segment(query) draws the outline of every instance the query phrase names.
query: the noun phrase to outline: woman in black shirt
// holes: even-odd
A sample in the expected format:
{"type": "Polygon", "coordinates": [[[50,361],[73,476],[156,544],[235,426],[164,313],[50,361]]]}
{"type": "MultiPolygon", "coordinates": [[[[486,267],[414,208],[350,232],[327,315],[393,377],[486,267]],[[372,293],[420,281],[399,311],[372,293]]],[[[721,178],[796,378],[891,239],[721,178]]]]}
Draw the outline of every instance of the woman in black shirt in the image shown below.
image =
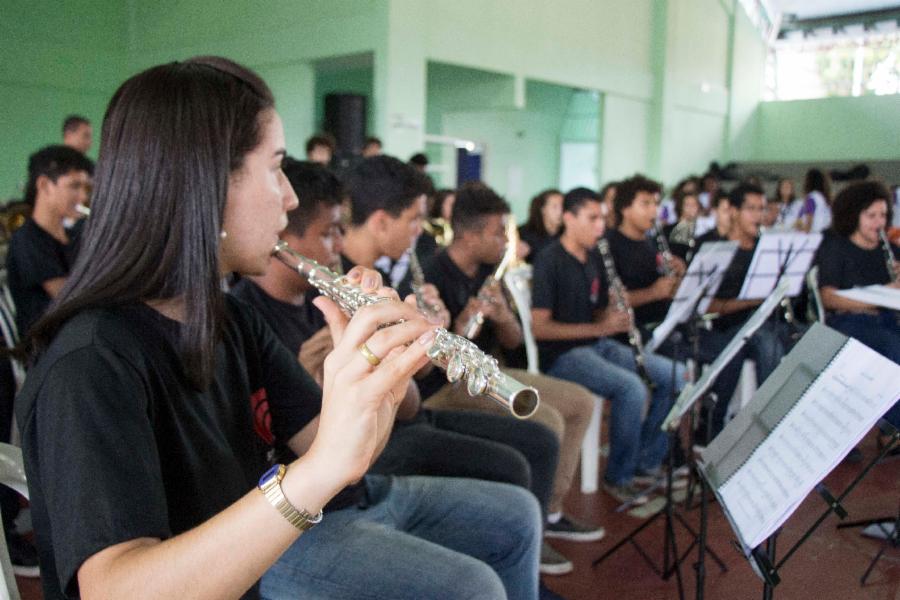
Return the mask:
{"type": "Polygon", "coordinates": [[[549,189],[541,192],[531,200],[528,221],[519,227],[519,235],[521,240],[527,244],[529,248],[527,253],[520,257],[524,260],[532,261],[542,249],[559,236],[562,226],[562,217],[563,195],[559,190],[549,189]]]}
{"type": "MultiPolygon", "coordinates": [[[[270,266],[272,249],[297,199],[282,171],[285,139],[271,92],[259,76],[224,58],[204,57],[152,68],[127,80],[113,96],[105,118],[92,207],[80,253],[64,288],[32,333],[36,359],[17,404],[46,600],[77,597],[130,598],[330,598],[440,596],[449,588],[496,597],[537,597],[538,504],[522,490],[492,483],[373,479],[364,475],[384,445],[411,374],[424,365],[433,327],[408,303],[389,301],[363,308],[349,321],[325,298],[315,300],[331,325],[336,347],[326,361],[322,391],[251,308],[223,294],[219,282],[226,273],[261,274],[270,266]],[[267,471],[270,450],[289,447],[300,459],[267,471]],[[317,525],[323,505],[344,490],[352,499],[317,525]]],[[[351,282],[373,292],[381,286],[376,272],[348,273],[351,282]]]]}
{"type": "MultiPolygon", "coordinates": [[[[832,230],[826,234],[817,253],[818,276],[823,305],[828,312],[826,320],[828,325],[847,335],[855,338],[894,361],[900,364],[900,315],[895,311],[843,297],[836,291],[860,286],[884,285],[900,289],[900,268],[893,273],[889,272],[884,248],[878,234],[891,222],[892,214],[889,191],[881,184],[870,180],[849,185],[834,200],[832,230]]],[[[896,405],[889,414],[896,424],[900,413],[896,405]]],[[[900,254],[896,246],[891,245],[890,250],[896,258],[900,254]]]]}

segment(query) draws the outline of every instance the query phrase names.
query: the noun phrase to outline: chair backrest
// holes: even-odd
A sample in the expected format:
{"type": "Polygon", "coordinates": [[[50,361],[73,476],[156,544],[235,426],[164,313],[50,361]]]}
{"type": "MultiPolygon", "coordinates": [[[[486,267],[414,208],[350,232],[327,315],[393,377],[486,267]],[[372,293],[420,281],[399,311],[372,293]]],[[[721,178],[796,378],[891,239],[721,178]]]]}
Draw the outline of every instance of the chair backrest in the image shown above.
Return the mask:
{"type": "MultiPolygon", "coordinates": [[[[0,443],[0,483],[11,488],[26,498],[29,497],[21,449],[6,443],[0,443]]],[[[0,594],[6,592],[6,597],[15,600],[20,600],[17,585],[4,535],[0,535],[0,572],[3,578],[3,586],[0,590],[0,594]]]]}
{"type": "Polygon", "coordinates": [[[818,272],[819,268],[816,264],[807,272],[806,279],[807,286],[809,293],[813,300],[810,304],[815,313],[811,316],[823,324],[825,323],[825,312],[818,283],[818,272]]]}
{"type": "Polygon", "coordinates": [[[530,265],[524,264],[507,271],[503,280],[516,306],[522,327],[527,361],[527,371],[534,374],[539,374],[539,361],[536,341],[532,331],[531,306],[531,281],[533,269],[530,265]]]}

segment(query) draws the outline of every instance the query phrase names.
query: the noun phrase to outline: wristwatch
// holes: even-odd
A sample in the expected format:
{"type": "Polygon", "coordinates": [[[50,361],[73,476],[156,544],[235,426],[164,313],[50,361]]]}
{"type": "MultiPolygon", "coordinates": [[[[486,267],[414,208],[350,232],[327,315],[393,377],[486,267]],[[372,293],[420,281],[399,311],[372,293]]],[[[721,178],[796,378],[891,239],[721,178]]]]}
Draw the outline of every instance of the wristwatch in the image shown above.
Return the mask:
{"type": "Polygon", "coordinates": [[[276,464],[262,475],[259,481],[258,486],[269,502],[294,526],[301,531],[306,531],[323,520],[322,510],[314,517],[304,509],[299,510],[290,503],[283,492],[281,484],[288,468],[282,464],[276,464]]]}

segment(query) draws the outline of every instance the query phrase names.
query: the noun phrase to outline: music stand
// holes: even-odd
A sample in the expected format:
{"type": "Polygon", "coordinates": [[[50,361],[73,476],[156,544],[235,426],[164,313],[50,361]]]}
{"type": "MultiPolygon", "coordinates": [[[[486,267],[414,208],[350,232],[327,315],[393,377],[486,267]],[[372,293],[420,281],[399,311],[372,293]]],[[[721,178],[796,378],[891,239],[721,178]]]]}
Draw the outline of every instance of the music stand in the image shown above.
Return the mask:
{"type": "Polygon", "coordinates": [[[793,298],[797,296],[803,288],[806,273],[809,269],[817,249],[822,239],[822,234],[809,234],[797,232],[784,233],[770,232],[762,235],[759,239],[741,290],[736,299],[743,300],[765,299],[773,290],[782,279],[790,283],[785,296],[793,298]]]}

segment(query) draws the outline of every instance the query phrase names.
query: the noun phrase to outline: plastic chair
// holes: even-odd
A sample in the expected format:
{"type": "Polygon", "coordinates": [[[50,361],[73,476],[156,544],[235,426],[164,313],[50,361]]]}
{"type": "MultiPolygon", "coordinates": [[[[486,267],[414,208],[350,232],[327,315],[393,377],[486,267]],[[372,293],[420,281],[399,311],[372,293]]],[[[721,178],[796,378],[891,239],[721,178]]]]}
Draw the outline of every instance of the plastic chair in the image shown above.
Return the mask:
{"type": "MultiPolygon", "coordinates": [[[[531,286],[532,268],[527,264],[508,271],[504,277],[504,282],[517,309],[522,327],[527,359],[527,371],[536,374],[540,372],[537,345],[532,332],[531,307],[531,286]]],[[[601,429],[603,413],[603,399],[594,395],[594,406],[589,424],[582,442],[581,455],[581,492],[585,494],[595,493],[598,489],[599,481],[599,462],[601,443],[601,429]]]]}
{"type": "Polygon", "coordinates": [[[818,266],[814,266],[807,272],[806,279],[807,287],[811,294],[812,299],[811,308],[814,308],[815,317],[820,323],[825,324],[825,311],[818,283],[818,266]]]}

